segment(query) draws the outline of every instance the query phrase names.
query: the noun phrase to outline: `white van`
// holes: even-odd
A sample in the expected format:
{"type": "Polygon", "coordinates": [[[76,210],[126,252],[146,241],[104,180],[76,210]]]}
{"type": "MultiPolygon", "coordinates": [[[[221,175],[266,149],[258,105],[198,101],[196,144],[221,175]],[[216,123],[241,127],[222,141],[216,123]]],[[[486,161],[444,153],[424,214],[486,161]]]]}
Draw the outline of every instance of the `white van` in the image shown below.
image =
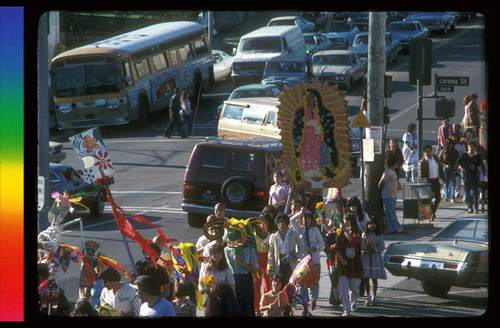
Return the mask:
{"type": "Polygon", "coordinates": [[[231,75],[235,86],[239,85],[243,82],[260,82],[262,79],[265,65],[268,60],[276,57],[285,55],[306,56],[306,45],[300,28],[295,26],[266,26],[251,32],[243,36],[240,40],[233,62],[231,75]]]}
{"type": "Polygon", "coordinates": [[[218,124],[218,135],[227,139],[238,138],[266,137],[280,138],[280,130],[278,126],[277,115],[279,102],[279,98],[269,97],[257,97],[255,98],[242,98],[229,100],[225,101],[221,112],[218,124]]]}

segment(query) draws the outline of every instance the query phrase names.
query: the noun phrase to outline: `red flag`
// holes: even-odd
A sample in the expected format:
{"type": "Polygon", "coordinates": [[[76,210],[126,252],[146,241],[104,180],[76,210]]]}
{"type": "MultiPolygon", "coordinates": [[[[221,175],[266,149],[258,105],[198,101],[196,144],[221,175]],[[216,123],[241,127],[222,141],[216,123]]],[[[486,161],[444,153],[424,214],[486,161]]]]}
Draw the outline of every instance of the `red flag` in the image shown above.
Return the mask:
{"type": "MultiPolygon", "coordinates": [[[[123,235],[136,242],[144,251],[148,256],[155,260],[155,267],[157,266],[156,262],[160,255],[148,245],[148,241],[134,228],[127,218],[124,210],[116,204],[112,196],[107,183],[104,183],[106,189],[108,201],[112,207],[112,211],[120,231],[123,235]]],[[[127,215],[137,221],[144,223],[157,230],[160,236],[170,250],[181,257],[179,252],[169,243],[177,240],[173,239],[169,239],[159,227],[151,223],[142,217],[132,214],[127,215]]]]}

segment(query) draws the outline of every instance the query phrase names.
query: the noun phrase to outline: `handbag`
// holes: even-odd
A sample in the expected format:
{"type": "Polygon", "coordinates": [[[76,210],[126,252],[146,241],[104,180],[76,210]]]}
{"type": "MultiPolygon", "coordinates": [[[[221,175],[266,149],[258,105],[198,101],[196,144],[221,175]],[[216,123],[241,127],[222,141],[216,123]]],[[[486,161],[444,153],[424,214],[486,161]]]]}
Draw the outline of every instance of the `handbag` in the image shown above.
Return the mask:
{"type": "Polygon", "coordinates": [[[348,246],[345,251],[346,255],[347,258],[352,259],[356,256],[356,251],[354,247],[350,247],[348,246]]]}

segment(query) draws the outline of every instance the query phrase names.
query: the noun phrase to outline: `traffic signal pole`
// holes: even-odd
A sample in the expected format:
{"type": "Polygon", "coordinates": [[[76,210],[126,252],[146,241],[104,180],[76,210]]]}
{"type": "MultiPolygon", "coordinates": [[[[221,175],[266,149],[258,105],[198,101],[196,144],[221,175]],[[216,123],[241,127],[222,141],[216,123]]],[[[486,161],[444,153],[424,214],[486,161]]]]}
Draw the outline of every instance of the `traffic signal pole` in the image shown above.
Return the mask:
{"type": "MultiPolygon", "coordinates": [[[[369,21],[368,62],[367,93],[368,106],[367,117],[371,127],[383,127],[384,121],[384,83],[386,66],[385,41],[385,12],[369,12],[369,21]]],[[[364,210],[381,223],[383,222],[383,208],[380,190],[378,188],[378,183],[384,169],[384,141],[383,139],[374,156],[374,162],[366,162],[366,177],[365,197],[364,210]]]]}

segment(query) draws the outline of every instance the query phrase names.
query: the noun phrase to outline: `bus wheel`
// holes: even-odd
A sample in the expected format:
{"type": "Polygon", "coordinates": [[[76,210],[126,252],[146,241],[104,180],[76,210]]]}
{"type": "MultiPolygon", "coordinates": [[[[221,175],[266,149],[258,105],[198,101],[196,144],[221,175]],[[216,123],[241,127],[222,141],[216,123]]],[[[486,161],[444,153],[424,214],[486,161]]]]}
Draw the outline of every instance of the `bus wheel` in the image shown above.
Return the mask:
{"type": "Polygon", "coordinates": [[[149,113],[148,104],[147,100],[143,97],[140,98],[140,99],[138,111],[138,118],[141,125],[145,125],[148,123],[149,117],[149,113]]]}

